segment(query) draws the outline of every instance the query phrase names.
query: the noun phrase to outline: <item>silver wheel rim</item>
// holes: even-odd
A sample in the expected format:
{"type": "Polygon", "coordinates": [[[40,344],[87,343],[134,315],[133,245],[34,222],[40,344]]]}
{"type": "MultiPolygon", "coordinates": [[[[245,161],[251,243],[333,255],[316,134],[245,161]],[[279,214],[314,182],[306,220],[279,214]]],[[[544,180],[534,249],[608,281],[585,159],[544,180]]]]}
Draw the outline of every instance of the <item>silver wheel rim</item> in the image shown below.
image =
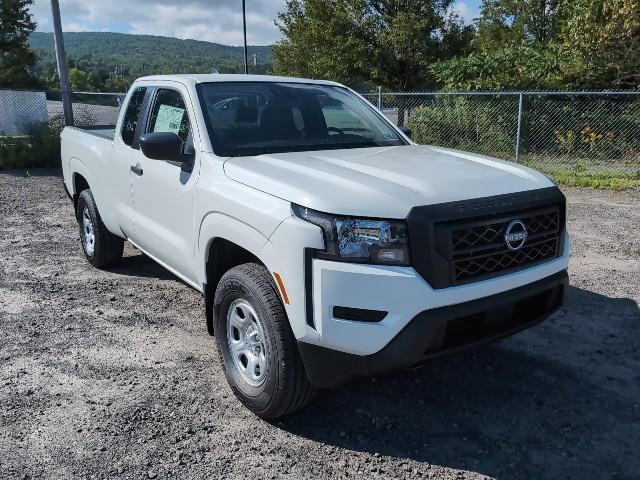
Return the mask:
{"type": "Polygon", "coordinates": [[[88,208],[84,207],[82,214],[82,239],[83,247],[85,251],[88,256],[93,256],[95,248],[95,236],[93,226],[88,208]]]}
{"type": "Polygon", "coordinates": [[[255,387],[259,386],[265,381],[267,370],[267,353],[264,342],[264,331],[258,316],[252,306],[245,299],[238,299],[233,302],[229,308],[227,316],[227,338],[229,350],[235,366],[246,382],[255,387]]]}

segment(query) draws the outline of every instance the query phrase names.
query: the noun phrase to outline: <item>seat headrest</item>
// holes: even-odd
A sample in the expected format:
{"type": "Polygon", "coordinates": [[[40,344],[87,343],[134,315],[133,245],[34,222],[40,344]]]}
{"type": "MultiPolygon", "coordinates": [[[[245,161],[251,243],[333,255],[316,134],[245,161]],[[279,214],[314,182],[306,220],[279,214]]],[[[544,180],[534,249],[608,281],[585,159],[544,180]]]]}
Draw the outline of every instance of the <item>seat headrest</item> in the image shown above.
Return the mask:
{"type": "Polygon", "coordinates": [[[292,108],[287,106],[273,105],[268,105],[262,113],[260,120],[260,126],[266,135],[278,138],[293,139],[297,139],[301,137],[301,132],[296,128],[292,108]]]}
{"type": "Polygon", "coordinates": [[[258,119],[258,109],[255,107],[251,107],[239,106],[236,112],[236,116],[235,121],[238,123],[256,123],[258,119]]]}

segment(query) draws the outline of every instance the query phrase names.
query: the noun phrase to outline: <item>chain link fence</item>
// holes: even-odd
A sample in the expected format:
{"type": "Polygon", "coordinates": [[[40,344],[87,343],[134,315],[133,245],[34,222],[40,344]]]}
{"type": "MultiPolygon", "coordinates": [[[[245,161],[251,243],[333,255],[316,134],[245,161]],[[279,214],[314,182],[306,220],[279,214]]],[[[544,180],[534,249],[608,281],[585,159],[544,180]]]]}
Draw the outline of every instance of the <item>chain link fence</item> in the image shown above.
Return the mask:
{"type": "MultiPolygon", "coordinates": [[[[50,91],[10,90],[0,89],[0,138],[24,136],[30,135],[44,125],[48,125],[61,130],[64,123],[63,106],[60,92],[50,91]]],[[[126,94],[120,93],[72,92],[72,100],[74,125],[82,127],[105,126],[112,126],[116,123],[120,107],[126,94]]]]}
{"type": "MultiPolygon", "coordinates": [[[[113,126],[116,124],[122,102],[127,94],[123,93],[76,92],[75,92],[72,92],[72,99],[74,126],[83,127],[113,126]]],[[[61,96],[59,92],[48,92],[47,96],[48,100],[48,109],[50,118],[54,119],[63,118],[63,109],[61,96]]]]}
{"type": "MultiPolygon", "coordinates": [[[[65,123],[60,92],[20,90],[0,90],[0,169],[19,168],[43,166],[58,166],[60,162],[60,144],[59,135],[65,123]]],[[[115,125],[125,93],[73,92],[72,97],[74,124],[81,127],[94,127],[115,125]]]]}
{"type": "Polygon", "coordinates": [[[436,92],[424,93],[402,92],[390,93],[364,94],[394,123],[410,127],[415,142],[458,149],[518,162],[553,175],[568,175],[640,179],[640,92],[436,92]]]}

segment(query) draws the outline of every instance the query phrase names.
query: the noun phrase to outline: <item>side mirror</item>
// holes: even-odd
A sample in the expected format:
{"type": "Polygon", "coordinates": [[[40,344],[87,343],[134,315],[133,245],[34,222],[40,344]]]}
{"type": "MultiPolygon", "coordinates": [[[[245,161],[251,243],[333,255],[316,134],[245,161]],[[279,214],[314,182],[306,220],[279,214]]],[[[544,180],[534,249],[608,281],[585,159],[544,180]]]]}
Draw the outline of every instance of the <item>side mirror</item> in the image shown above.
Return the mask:
{"type": "Polygon", "coordinates": [[[146,157],[157,160],[174,161],[181,161],[183,142],[177,134],[170,132],[158,132],[154,133],[149,133],[141,135],[139,141],[141,150],[146,157]]]}
{"type": "Polygon", "coordinates": [[[411,130],[409,127],[403,125],[399,127],[400,131],[406,135],[407,137],[411,138],[412,131],[411,130]]]}

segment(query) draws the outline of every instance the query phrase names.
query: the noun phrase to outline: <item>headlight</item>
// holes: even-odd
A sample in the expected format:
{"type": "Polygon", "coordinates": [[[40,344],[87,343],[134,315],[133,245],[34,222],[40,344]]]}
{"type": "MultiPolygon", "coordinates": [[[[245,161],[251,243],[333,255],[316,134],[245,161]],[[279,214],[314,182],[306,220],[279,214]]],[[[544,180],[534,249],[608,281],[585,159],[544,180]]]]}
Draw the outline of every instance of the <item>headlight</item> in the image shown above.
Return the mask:
{"type": "Polygon", "coordinates": [[[408,241],[406,224],[402,221],[341,217],[318,212],[295,204],[291,206],[295,215],[304,220],[319,226],[323,231],[325,243],[325,252],[320,252],[319,256],[333,260],[390,265],[401,265],[406,266],[410,264],[408,241]]]}

